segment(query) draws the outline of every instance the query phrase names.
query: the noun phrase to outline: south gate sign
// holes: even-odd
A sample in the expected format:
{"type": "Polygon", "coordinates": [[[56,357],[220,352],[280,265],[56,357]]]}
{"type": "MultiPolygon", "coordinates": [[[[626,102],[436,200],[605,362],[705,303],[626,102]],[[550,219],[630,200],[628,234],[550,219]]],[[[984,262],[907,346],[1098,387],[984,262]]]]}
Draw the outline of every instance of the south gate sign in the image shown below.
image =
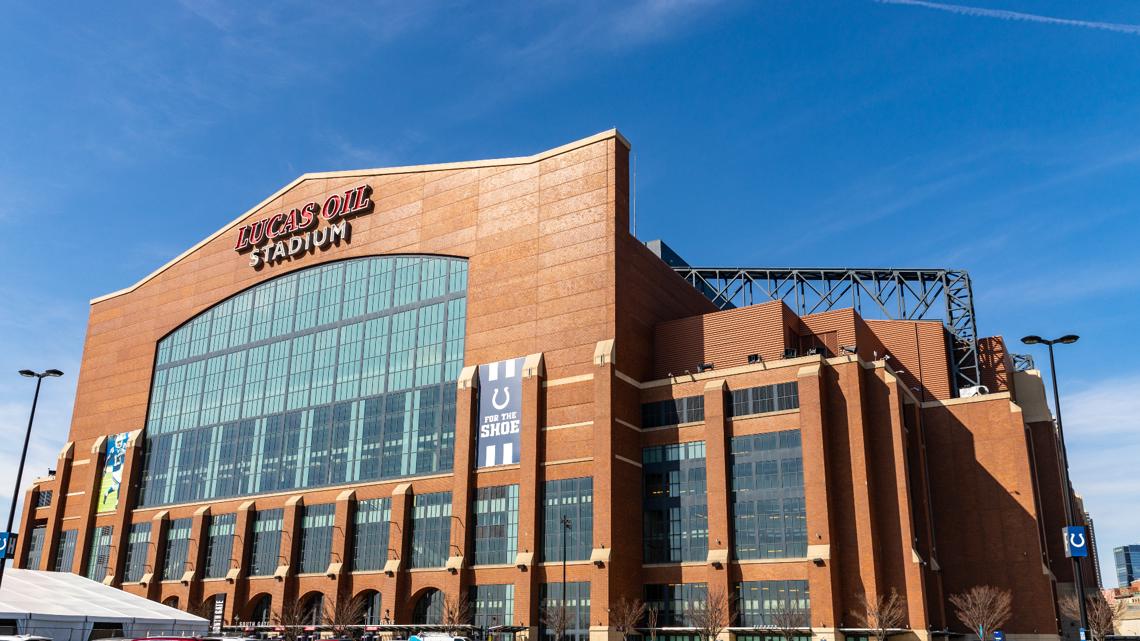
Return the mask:
{"type": "Polygon", "coordinates": [[[322,203],[314,201],[286,212],[278,213],[240,228],[234,249],[240,254],[250,250],[249,265],[256,268],[301,256],[316,250],[322,250],[349,239],[351,231],[348,218],[370,213],[375,205],[371,199],[372,189],[370,185],[364,184],[330,196],[322,203]],[[325,225],[320,224],[321,220],[327,221],[325,225]]]}

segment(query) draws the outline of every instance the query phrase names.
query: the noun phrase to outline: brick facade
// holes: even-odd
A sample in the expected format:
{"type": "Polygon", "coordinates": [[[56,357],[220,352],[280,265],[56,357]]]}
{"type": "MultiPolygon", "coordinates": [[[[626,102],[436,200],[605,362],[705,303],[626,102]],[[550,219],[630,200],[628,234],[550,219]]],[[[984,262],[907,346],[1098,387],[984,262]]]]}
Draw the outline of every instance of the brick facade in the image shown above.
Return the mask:
{"type": "Polygon", "coordinates": [[[700,582],[729,591],[740,581],[807,580],[811,595],[811,626],[817,637],[833,639],[858,626],[852,615],[858,595],[898,592],[908,597],[907,635],[925,639],[946,628],[959,630],[946,596],[975,584],[1003,585],[1015,590],[1015,617],[1006,628],[1011,638],[1058,634],[1054,584],[1061,579],[1054,534],[1060,490],[1047,436],[1028,428],[1017,400],[1005,387],[972,399],[953,399],[945,333],[938,323],[864,320],[848,309],[799,318],[779,301],[719,312],[631,235],[628,228],[628,143],[614,130],[527,158],[304,176],[136,285],[93,301],[69,441],[59,457],[56,476],[35,481],[24,505],[34,506],[37,491],[55,491],[51,506],[27,509],[20,527],[48,526],[39,568],[51,569],[61,530],[79,530],[72,571],[84,571],[93,527],[114,525],[107,582],[157,601],[176,598],[183,609],[219,593],[227,595],[226,620],[246,621],[259,597],[270,594],[274,608],[319,591],[331,602],[377,589],[395,622],[409,622],[415,602],[430,587],[452,596],[474,585],[513,583],[515,625],[535,628],[541,584],[561,581],[561,564],[536,562],[542,543],[542,484],[548,480],[593,477],[593,559],[568,563],[568,581],[591,583],[590,637],[611,636],[608,607],[620,597],[643,597],[643,584],[700,582]],[[367,255],[437,254],[467,258],[469,267],[464,372],[458,386],[454,472],[152,508],[137,508],[145,423],[157,342],[197,314],[263,280],[322,263],[367,255]],[[799,429],[802,440],[808,546],[805,558],[730,561],[733,530],[728,446],[733,436],[799,429]],[[682,564],[642,563],[642,447],[700,440],[706,444],[709,558],[682,564]],[[353,219],[348,243],[256,271],[233,251],[236,228],[364,183],[372,185],[373,212],[353,219]],[[525,355],[521,463],[479,470],[473,468],[477,395],[473,365],[525,355]],[[472,499],[478,487],[519,484],[518,564],[473,567],[472,499]],[[452,492],[452,551],[457,570],[407,568],[413,496],[440,491],[452,492]],[[391,497],[389,571],[349,572],[354,501],[391,497]],[[298,574],[302,506],[336,504],[332,552],[327,573],[298,574]],[[253,510],[284,509],[278,576],[249,578],[253,510]],[[797,382],[799,409],[738,418],[725,413],[727,395],[737,388],[797,382]],[[106,435],[135,430],[126,459],[120,508],[110,513],[95,513],[106,435]],[[237,513],[230,576],[204,579],[207,516],[237,513]],[[686,396],[704,397],[705,420],[656,430],[642,427],[641,404],[686,396]],[[176,518],[193,518],[189,562],[181,579],[157,580],[166,528],[176,518]],[[129,523],[153,522],[144,583],[123,583],[129,523]]]}

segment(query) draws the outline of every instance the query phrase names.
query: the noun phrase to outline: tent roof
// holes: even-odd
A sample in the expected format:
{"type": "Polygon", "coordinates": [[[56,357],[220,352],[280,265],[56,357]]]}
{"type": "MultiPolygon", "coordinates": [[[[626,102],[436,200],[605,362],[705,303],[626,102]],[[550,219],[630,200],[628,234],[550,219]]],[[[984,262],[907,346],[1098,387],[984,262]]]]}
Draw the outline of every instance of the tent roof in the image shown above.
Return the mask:
{"type": "Polygon", "coordinates": [[[207,620],[120,590],[69,572],[51,572],[7,568],[0,591],[0,618],[74,620],[176,622],[195,627],[207,624],[207,620]]]}

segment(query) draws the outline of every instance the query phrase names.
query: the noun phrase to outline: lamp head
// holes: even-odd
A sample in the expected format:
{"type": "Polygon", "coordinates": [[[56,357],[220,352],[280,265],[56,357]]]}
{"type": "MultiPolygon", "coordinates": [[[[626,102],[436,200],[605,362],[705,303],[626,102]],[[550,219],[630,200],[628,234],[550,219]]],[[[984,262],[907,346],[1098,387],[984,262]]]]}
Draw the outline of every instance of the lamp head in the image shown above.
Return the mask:
{"type": "Polygon", "coordinates": [[[26,377],[36,377],[36,373],[33,371],[28,369],[24,369],[19,371],[19,375],[26,377]]]}
{"type": "Polygon", "coordinates": [[[1034,335],[1029,335],[1022,338],[1021,341],[1025,344],[1030,345],[1043,343],[1044,341],[1040,336],[1034,335]]]}
{"type": "Polygon", "coordinates": [[[1056,343],[1067,344],[1071,344],[1076,342],[1079,340],[1079,336],[1074,334],[1069,334],[1059,338],[1055,341],[1056,343]]]}
{"type": "Polygon", "coordinates": [[[44,376],[53,377],[61,377],[63,374],[63,372],[57,369],[49,369],[44,372],[44,376]]]}

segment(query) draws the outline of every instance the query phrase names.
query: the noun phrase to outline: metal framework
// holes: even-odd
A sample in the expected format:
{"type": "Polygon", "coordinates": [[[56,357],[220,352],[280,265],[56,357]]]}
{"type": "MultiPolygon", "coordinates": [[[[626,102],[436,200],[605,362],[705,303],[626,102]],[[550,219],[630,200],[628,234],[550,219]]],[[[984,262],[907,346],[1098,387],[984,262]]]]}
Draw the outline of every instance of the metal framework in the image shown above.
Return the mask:
{"type": "Polygon", "coordinates": [[[895,320],[941,320],[949,335],[956,390],[979,385],[981,381],[977,349],[977,336],[971,282],[967,271],[946,269],[839,268],[709,268],[672,265],[675,271],[722,309],[781,299],[800,316],[851,306],[862,315],[895,320]]]}
{"type": "Polygon", "coordinates": [[[1035,362],[1033,356],[1029,354],[1024,354],[1010,353],[1014,367],[1014,371],[1024,371],[1036,369],[1035,362]]]}

